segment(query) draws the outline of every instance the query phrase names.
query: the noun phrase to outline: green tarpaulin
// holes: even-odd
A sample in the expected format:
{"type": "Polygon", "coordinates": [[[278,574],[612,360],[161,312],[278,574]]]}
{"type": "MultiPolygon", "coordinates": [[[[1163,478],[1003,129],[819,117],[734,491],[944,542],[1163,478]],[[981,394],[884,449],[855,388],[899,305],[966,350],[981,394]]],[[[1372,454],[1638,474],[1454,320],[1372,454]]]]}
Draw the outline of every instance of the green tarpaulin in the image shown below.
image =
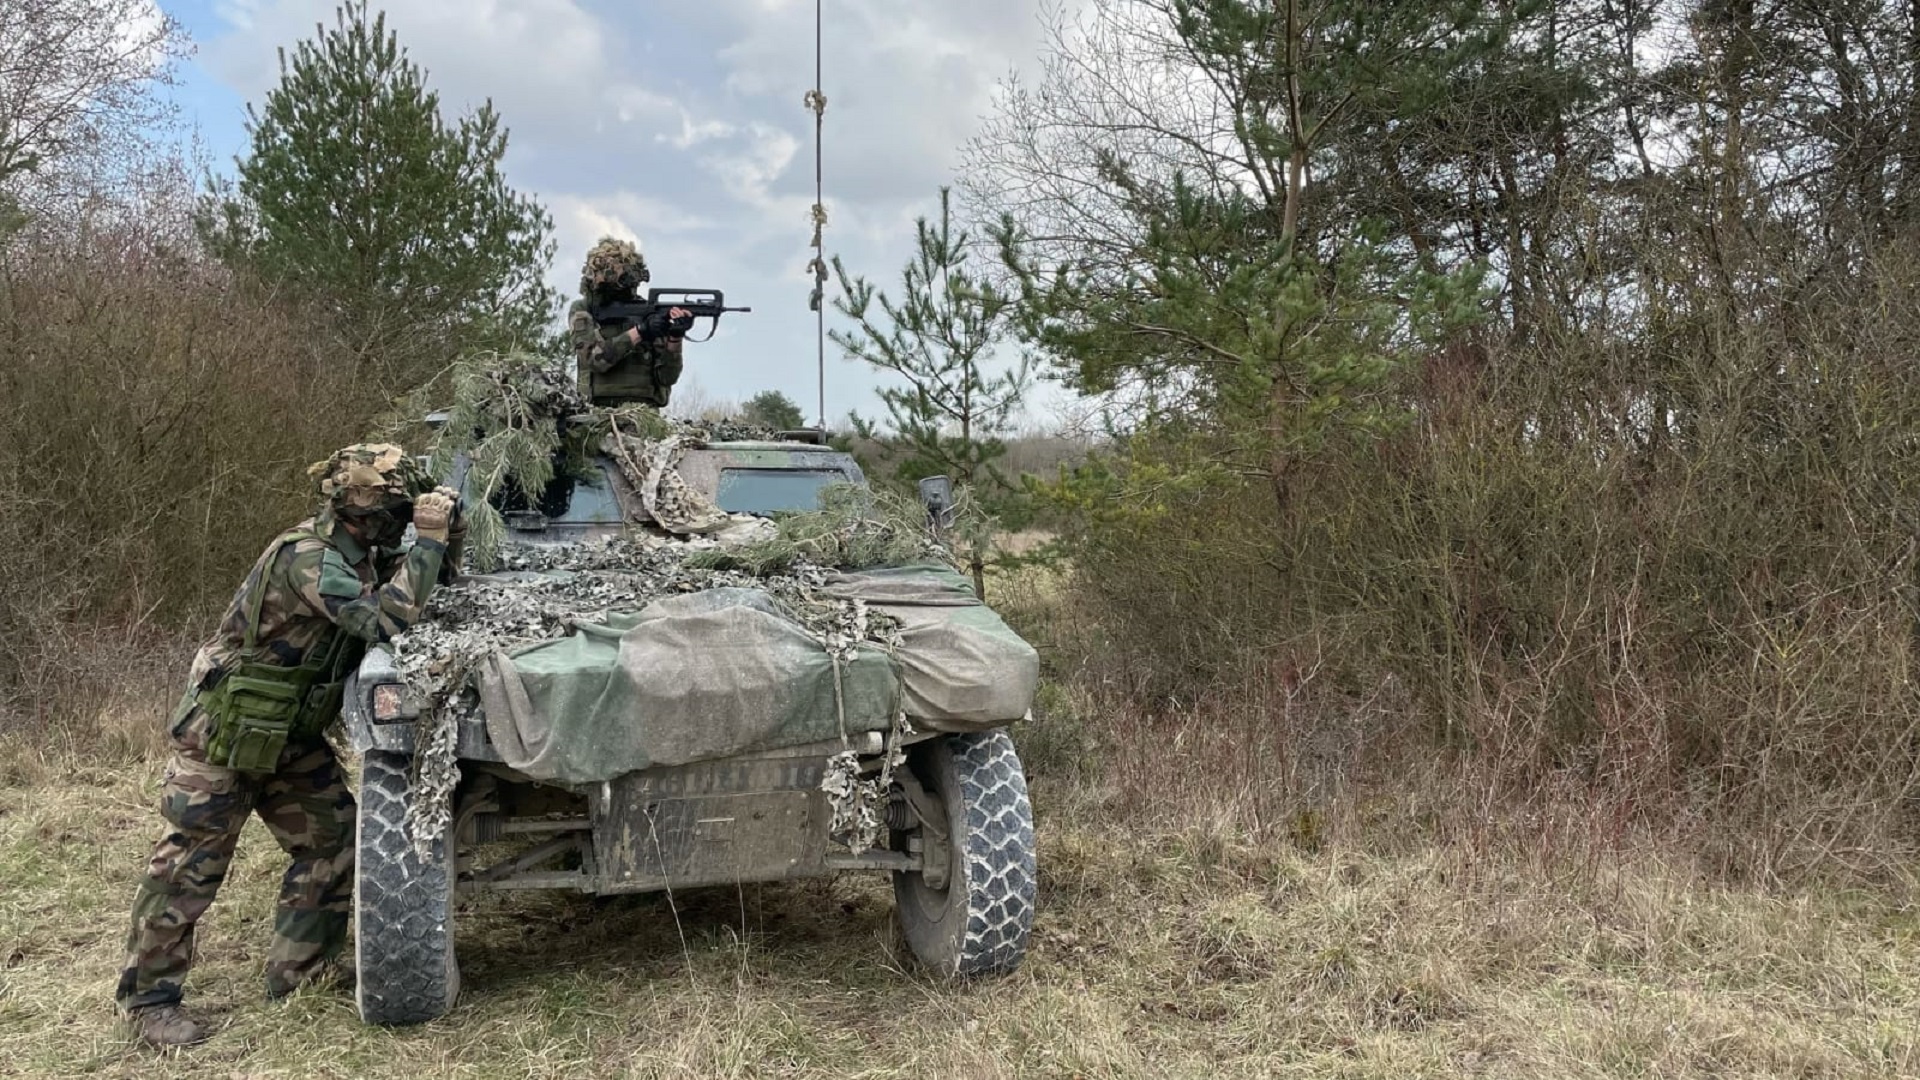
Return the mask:
{"type": "Polygon", "coordinates": [[[838,664],[822,642],[757,588],[720,588],[654,601],[636,612],[607,614],[597,622],[579,622],[571,636],[492,654],[476,677],[490,737],[509,765],[537,779],[587,784],[657,765],[674,765],[839,738],[842,733],[887,729],[898,709],[923,730],[967,730],[1004,724],[1025,714],[1038,683],[1037,653],[976,599],[964,579],[946,568],[913,567],[832,575],[818,597],[831,606],[858,599],[901,622],[900,645],[893,651],[871,643],[855,644],[838,664]]]}

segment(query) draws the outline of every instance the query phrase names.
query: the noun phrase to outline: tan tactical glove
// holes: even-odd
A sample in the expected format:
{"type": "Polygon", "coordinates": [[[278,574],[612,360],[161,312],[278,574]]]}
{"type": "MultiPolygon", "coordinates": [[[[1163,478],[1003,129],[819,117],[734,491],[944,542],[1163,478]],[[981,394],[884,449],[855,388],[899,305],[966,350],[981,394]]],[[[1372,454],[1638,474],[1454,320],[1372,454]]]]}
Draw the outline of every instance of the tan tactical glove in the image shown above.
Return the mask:
{"type": "Polygon", "coordinates": [[[445,488],[419,496],[414,505],[413,522],[417,537],[446,544],[454,506],[454,499],[443,493],[445,488]]]}
{"type": "Polygon", "coordinates": [[[468,533],[468,523],[459,502],[459,493],[451,487],[441,486],[436,491],[455,501],[455,515],[450,526],[441,568],[440,584],[451,584],[459,580],[464,563],[464,543],[468,533]]]}

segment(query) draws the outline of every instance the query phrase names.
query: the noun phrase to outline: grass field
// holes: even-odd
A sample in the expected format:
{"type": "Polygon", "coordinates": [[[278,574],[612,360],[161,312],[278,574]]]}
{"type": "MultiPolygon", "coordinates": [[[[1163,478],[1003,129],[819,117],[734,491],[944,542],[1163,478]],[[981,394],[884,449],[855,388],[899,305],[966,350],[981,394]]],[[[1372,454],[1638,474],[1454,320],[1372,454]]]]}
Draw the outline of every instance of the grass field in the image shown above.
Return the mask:
{"type": "Polygon", "coordinates": [[[453,1015],[416,1029],[363,1028],[344,992],[315,987],[277,1005],[262,1001],[260,975],[281,856],[263,830],[251,825],[230,881],[204,926],[190,1000],[213,1014],[220,1030],[205,1046],[163,1057],[131,1046],[110,1004],[132,883],[155,830],[156,766],[130,764],[14,772],[21,782],[0,791],[0,1074],[26,1076],[399,1077],[730,1076],[1909,1077],[1920,1075],[1920,921],[1908,882],[1857,892],[1765,892],[1711,885],[1671,865],[1634,857],[1572,867],[1457,845],[1333,844],[1313,854],[1287,842],[1246,843],[1232,829],[1198,824],[1104,828],[1122,810],[1097,782],[1034,779],[1040,818],[1041,907],[1030,961],[1009,979],[951,988],[917,975],[893,937],[885,882],[860,878],[603,902],[558,894],[487,897],[466,906],[458,929],[466,992],[453,1015]]]}

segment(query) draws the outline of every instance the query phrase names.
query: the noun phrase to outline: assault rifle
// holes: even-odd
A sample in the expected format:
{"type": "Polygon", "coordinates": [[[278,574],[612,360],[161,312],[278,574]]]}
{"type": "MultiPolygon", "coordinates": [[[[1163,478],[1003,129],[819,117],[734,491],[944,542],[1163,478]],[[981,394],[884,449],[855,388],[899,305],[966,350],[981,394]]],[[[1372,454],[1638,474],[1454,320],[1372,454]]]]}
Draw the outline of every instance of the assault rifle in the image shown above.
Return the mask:
{"type": "Polygon", "coordinates": [[[716,331],[720,316],[727,312],[750,313],[751,307],[731,307],[725,305],[723,292],[718,289],[678,288],[653,288],[648,290],[646,299],[613,303],[591,308],[590,315],[600,326],[641,327],[643,335],[685,338],[696,320],[709,317],[714,322],[706,337],[692,340],[701,341],[710,339],[716,331]],[[676,307],[690,313],[690,318],[668,320],[665,313],[676,307]]]}

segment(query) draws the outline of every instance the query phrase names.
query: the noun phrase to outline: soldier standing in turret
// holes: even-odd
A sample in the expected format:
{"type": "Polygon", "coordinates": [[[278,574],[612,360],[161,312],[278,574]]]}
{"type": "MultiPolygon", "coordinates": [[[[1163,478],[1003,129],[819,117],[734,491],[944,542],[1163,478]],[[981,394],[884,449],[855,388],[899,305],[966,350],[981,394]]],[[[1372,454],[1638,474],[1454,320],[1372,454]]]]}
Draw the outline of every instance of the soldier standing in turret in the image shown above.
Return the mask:
{"type": "Polygon", "coordinates": [[[587,253],[580,281],[581,297],[569,307],[569,335],[576,354],[580,388],[590,402],[606,406],[636,402],[664,409],[683,370],[684,329],[693,322],[691,313],[678,307],[656,312],[645,324],[623,328],[597,324],[592,312],[608,304],[634,301],[638,287],[651,279],[644,258],[632,243],[609,237],[603,237],[587,253]]]}
{"type": "Polygon", "coordinates": [[[200,649],[191,667],[188,692],[173,713],[167,734],[174,750],[165,772],[161,808],[168,830],[154,850],[134,900],[127,958],[115,996],[139,1040],[160,1047],[198,1043],[209,1030],[180,1007],[184,979],[192,963],[195,925],[216,896],[249,813],[258,815],[293,861],[283,881],[266,968],[267,996],[277,998],[308,982],[339,954],[346,936],[351,900],[356,806],[322,731],[338,713],[342,686],[368,643],[388,641],[420,618],[435,582],[458,566],[460,541],[451,489],[438,488],[397,445],[363,444],[343,449],[311,469],[324,501],[317,515],[277,537],[261,555],[231,602],[215,636],[200,649]],[[401,546],[409,520],[418,539],[401,546]]]}

